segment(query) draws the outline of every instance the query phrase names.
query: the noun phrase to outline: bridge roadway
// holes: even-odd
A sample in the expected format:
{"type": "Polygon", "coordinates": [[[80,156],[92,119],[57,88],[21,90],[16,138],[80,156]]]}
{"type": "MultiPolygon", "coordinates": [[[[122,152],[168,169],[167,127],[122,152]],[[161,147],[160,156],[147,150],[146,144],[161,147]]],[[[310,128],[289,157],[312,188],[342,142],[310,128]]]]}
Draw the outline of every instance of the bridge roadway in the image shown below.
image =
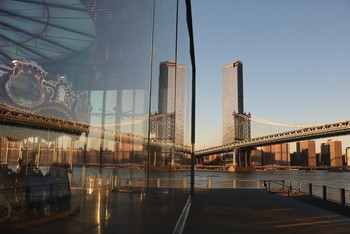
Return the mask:
{"type": "Polygon", "coordinates": [[[195,151],[195,157],[202,157],[208,155],[228,152],[232,152],[239,149],[246,148],[251,148],[268,145],[292,142],[305,140],[335,136],[345,135],[350,134],[350,120],[345,121],[315,126],[296,130],[274,134],[245,140],[232,143],[228,144],[195,151]]]}

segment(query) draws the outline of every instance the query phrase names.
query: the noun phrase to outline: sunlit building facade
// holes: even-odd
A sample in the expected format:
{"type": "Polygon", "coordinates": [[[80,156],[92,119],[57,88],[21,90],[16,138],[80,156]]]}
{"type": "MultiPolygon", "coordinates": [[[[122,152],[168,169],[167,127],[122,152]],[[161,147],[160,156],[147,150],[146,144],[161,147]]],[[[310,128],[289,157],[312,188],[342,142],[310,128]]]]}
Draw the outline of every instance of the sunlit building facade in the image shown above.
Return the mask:
{"type": "Polygon", "coordinates": [[[350,166],[350,147],[348,147],[346,148],[345,159],[345,164],[346,166],[350,166]]]}
{"type": "Polygon", "coordinates": [[[185,97],[184,93],[185,89],[185,83],[186,68],[184,64],[178,64],[173,61],[168,61],[160,64],[159,91],[158,103],[159,103],[158,109],[160,114],[174,114],[174,126],[172,130],[172,138],[176,144],[183,145],[184,141],[184,114],[185,102],[184,104],[185,97]]]}
{"type": "MultiPolygon", "coordinates": [[[[192,72],[191,21],[186,12],[191,2],[187,0],[129,0],[69,0],[23,1],[5,0],[0,3],[0,58],[0,159],[1,167],[0,180],[4,186],[0,196],[1,204],[5,204],[0,225],[10,226],[13,222],[65,214],[71,211],[78,212],[81,218],[76,232],[87,230],[91,233],[112,232],[131,233],[170,233],[174,231],[191,192],[191,172],[189,166],[174,174],[174,166],[191,163],[192,95],[192,72]],[[21,208],[17,215],[15,211],[19,203],[21,208]]],[[[52,223],[58,228],[56,232],[71,232],[77,225],[69,226],[64,218],[52,223]]],[[[35,228],[40,232],[42,227],[35,228]]]]}
{"type": "Polygon", "coordinates": [[[342,147],[342,142],[340,141],[327,140],[327,142],[321,144],[321,161],[322,165],[333,166],[343,166],[342,147]]]}
{"type": "Polygon", "coordinates": [[[299,161],[299,164],[302,166],[317,166],[316,153],[316,151],[315,140],[304,140],[306,141],[297,142],[297,153],[299,161]]]}
{"type": "Polygon", "coordinates": [[[290,144],[288,143],[283,143],[281,144],[269,145],[261,147],[262,155],[262,165],[272,165],[289,166],[290,164],[290,144]]]}
{"type": "Polygon", "coordinates": [[[253,149],[253,151],[252,149],[250,153],[251,161],[251,165],[254,166],[261,166],[262,164],[262,157],[263,151],[259,149],[253,149]]]}
{"type": "Polygon", "coordinates": [[[250,122],[245,121],[246,118],[243,119],[234,117],[236,116],[243,117],[239,114],[243,114],[244,110],[243,101],[243,66],[242,62],[238,61],[233,62],[229,63],[224,67],[222,71],[223,75],[222,79],[223,111],[223,135],[222,144],[228,144],[240,140],[247,138],[247,131],[250,137],[250,122]],[[248,128],[248,131],[243,130],[248,128]]]}

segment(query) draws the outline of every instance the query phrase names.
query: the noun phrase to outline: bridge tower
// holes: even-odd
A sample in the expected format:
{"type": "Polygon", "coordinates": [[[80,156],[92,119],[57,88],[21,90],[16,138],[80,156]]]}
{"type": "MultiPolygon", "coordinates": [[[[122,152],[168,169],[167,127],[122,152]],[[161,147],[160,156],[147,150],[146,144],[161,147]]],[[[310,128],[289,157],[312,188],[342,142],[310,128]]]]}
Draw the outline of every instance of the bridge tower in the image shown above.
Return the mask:
{"type": "Polygon", "coordinates": [[[248,114],[243,114],[234,112],[233,114],[234,124],[234,137],[233,142],[241,141],[243,140],[250,139],[251,137],[251,117],[250,113],[248,114]]]}

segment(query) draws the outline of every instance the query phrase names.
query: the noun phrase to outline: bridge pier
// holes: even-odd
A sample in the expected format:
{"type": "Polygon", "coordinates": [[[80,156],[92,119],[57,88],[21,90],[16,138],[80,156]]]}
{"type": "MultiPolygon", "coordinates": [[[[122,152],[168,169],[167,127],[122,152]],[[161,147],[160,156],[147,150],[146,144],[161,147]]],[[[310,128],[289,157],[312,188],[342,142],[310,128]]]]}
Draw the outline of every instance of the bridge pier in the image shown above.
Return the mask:
{"type": "Polygon", "coordinates": [[[202,157],[198,158],[196,158],[196,164],[203,164],[204,162],[204,158],[202,157]]]}
{"type": "Polygon", "coordinates": [[[249,148],[245,148],[247,149],[238,149],[234,150],[233,155],[233,166],[246,167],[250,167],[251,165],[251,149],[249,148]]]}
{"type": "Polygon", "coordinates": [[[251,150],[249,150],[249,166],[252,166],[252,157],[251,150]]]}
{"type": "Polygon", "coordinates": [[[237,165],[237,150],[234,150],[233,153],[233,160],[232,165],[233,167],[237,165]]]}
{"type": "Polygon", "coordinates": [[[241,159],[241,151],[239,148],[238,153],[238,166],[242,167],[240,166],[242,166],[241,159]]]}

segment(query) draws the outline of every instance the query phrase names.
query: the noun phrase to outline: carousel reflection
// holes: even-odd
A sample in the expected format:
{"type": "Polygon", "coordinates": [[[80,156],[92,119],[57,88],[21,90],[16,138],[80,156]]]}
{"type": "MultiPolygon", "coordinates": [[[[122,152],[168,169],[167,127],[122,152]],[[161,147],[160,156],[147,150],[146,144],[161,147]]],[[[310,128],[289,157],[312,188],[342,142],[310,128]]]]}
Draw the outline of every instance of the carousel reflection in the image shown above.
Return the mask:
{"type": "Polygon", "coordinates": [[[19,214],[24,213],[29,217],[31,213],[35,216],[51,215],[58,212],[66,211],[71,209],[71,191],[68,176],[71,172],[69,164],[56,162],[51,165],[49,171],[44,175],[40,169],[38,168],[33,160],[28,163],[24,163],[22,159],[19,157],[16,171],[11,170],[7,165],[1,165],[0,170],[0,180],[1,184],[0,201],[0,221],[3,222],[7,220],[15,220],[19,218],[19,214]]]}

